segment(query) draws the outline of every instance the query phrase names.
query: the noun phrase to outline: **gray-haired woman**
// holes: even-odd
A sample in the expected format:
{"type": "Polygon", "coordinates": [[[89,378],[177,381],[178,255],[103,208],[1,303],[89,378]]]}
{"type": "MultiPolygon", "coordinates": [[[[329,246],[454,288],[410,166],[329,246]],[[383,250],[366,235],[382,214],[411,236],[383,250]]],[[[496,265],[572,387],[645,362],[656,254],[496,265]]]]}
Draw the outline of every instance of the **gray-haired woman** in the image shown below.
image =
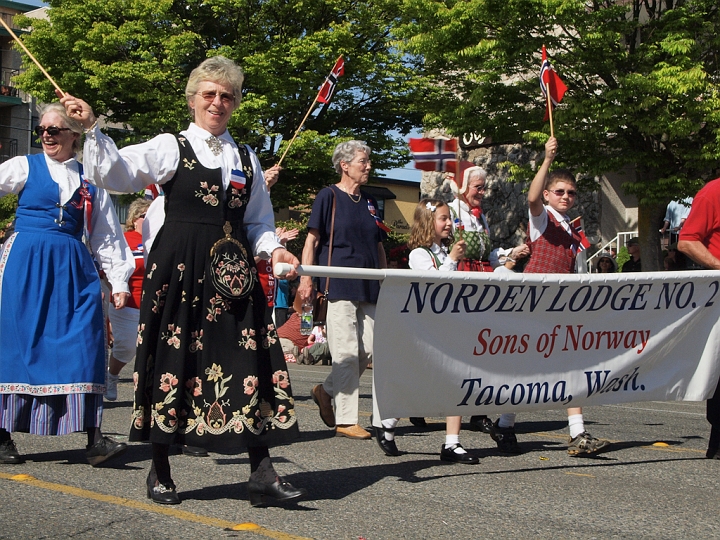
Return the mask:
{"type": "Polygon", "coordinates": [[[70,95],[60,101],[88,130],[84,150],[87,175],[92,181],[119,191],[135,192],[150,184],[162,184],[165,194],[166,221],[157,234],[147,260],[137,342],[134,410],[130,441],[150,440],[153,444],[153,461],[147,484],[147,496],[160,505],[180,503],[170,472],[168,454],[169,444],[180,443],[224,453],[248,450],[251,471],[248,489],[252,506],[264,504],[266,496],[278,501],[296,500],[307,494],[281,478],[273,468],[267,446],[289,442],[299,435],[285,360],[256,273],[253,256],[298,266],[298,260],[277,241],[272,207],[258,158],[249,147],[236,144],[226,127],[240,101],[243,73],[235,63],[225,57],[214,57],[205,61],[190,74],[185,93],[193,121],[181,134],[162,134],[145,143],[118,150],[113,141],[101,133],[89,104],[70,95]],[[222,267],[211,268],[211,248],[228,235],[245,250],[227,265],[240,270],[232,275],[222,267]],[[218,274],[232,279],[248,294],[235,297],[214,279],[218,274]]]}
{"type": "MultiPolygon", "coordinates": [[[[308,233],[302,256],[303,265],[327,265],[331,228],[333,232],[331,263],[332,267],[386,268],[386,259],[382,243],[385,236],[377,211],[377,203],[373,197],[362,191],[361,186],[367,183],[371,169],[370,149],[363,141],[349,141],[337,145],[332,158],[334,168],[340,175],[339,182],[320,191],[315,199],[308,225],[308,233]]],[[[328,427],[336,427],[336,434],[355,439],[368,439],[372,435],[358,424],[359,378],[372,360],[375,307],[379,292],[379,282],[374,280],[346,279],[332,278],[329,282],[327,321],[328,342],[332,359],[332,370],[326,380],[312,389],[312,397],[319,407],[321,418],[328,427]],[[335,411],[330,401],[333,397],[335,402],[335,411]]],[[[302,276],[297,294],[306,301],[313,295],[313,286],[310,277],[302,276]]],[[[379,417],[376,413],[373,420],[379,422],[379,417]]]]}

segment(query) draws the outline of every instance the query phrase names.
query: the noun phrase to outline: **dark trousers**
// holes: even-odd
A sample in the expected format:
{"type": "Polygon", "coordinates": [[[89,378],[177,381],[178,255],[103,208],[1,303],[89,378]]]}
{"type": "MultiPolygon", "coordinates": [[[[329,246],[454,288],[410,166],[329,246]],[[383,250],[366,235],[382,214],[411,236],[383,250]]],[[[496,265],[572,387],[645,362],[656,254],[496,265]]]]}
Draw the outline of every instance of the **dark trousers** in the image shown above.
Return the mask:
{"type": "Polygon", "coordinates": [[[719,383],[713,396],[707,400],[707,408],[706,417],[711,426],[711,433],[707,449],[717,451],[720,447],[720,383],[719,383]]]}

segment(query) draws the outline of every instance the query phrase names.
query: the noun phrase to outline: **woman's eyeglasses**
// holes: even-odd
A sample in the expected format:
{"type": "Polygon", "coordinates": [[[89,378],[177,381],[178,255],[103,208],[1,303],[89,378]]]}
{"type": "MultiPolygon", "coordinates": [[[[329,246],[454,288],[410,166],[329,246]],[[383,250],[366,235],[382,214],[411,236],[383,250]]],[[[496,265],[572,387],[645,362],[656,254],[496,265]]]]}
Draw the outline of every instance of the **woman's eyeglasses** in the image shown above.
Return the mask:
{"type": "Polygon", "coordinates": [[[554,194],[559,197],[565,196],[566,192],[569,197],[575,197],[578,193],[574,190],[554,189],[556,190],[547,190],[550,192],[554,194]]]}
{"type": "Polygon", "coordinates": [[[46,132],[51,136],[57,136],[62,131],[69,131],[71,128],[60,128],[56,126],[50,126],[46,128],[42,126],[35,126],[34,131],[38,137],[42,137],[42,135],[46,132]]]}
{"type": "Polygon", "coordinates": [[[144,213],[140,214],[136,219],[138,219],[145,218],[146,216],[146,214],[144,213]]]}
{"type": "MultiPolygon", "coordinates": [[[[212,103],[218,95],[218,92],[214,91],[203,91],[196,94],[200,95],[207,103],[212,103]]],[[[223,104],[235,103],[235,95],[224,92],[220,92],[219,95],[223,104]]]]}

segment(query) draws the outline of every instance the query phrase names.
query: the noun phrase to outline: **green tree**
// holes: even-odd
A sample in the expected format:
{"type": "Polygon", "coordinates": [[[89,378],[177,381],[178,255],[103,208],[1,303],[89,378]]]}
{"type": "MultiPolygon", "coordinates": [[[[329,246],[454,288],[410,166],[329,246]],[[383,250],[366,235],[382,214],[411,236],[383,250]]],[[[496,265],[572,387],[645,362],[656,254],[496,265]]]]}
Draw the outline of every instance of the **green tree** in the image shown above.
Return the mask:
{"type": "Polygon", "coordinates": [[[662,269],[658,230],[667,201],[693,195],[705,180],[716,177],[720,149],[720,16],[716,0],[404,0],[405,22],[395,30],[398,42],[407,52],[423,59],[424,100],[417,102],[427,126],[443,126],[452,133],[480,132],[498,142],[525,142],[540,145],[548,138],[549,124],[543,123],[544,103],[538,82],[541,46],[545,43],[553,66],[570,89],[554,114],[555,134],[561,144],[556,166],[566,166],[589,177],[631,166],[635,177],[623,187],[639,199],[639,226],[644,270],[662,269]]]}
{"type": "MultiPolygon", "coordinates": [[[[246,73],[243,100],[229,127],[233,136],[257,149],[264,167],[274,164],[304,117],[339,54],[344,54],[347,66],[330,104],[318,106],[282,164],[286,169],[271,193],[276,207],[305,203],[321,186],[333,182],[336,176],[329,163],[332,150],[341,139],[360,138],[374,148],[373,162],[379,170],[403,163],[404,145],[400,136],[419,123],[418,113],[408,113],[416,81],[409,61],[390,45],[390,30],[399,17],[398,0],[379,0],[368,4],[338,0],[105,0],[50,0],[49,20],[19,19],[19,24],[33,27],[23,38],[27,46],[64,90],[87,100],[97,112],[106,114],[108,122],[127,128],[110,133],[119,144],[127,144],[166,131],[184,129],[189,119],[183,91],[190,71],[208,56],[222,54],[240,62],[246,73]]],[[[18,86],[43,100],[55,99],[51,85],[27,58],[26,72],[16,79],[18,86]]]]}

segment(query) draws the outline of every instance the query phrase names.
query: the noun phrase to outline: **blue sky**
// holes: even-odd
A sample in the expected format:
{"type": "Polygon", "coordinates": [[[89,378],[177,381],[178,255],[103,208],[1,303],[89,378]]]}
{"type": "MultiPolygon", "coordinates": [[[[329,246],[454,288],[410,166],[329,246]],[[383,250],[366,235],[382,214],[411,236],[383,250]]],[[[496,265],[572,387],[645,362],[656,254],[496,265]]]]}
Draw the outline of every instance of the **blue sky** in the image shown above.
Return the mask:
{"type": "MultiPolygon", "coordinates": [[[[47,5],[46,3],[40,0],[19,0],[18,3],[29,5],[37,6],[39,7],[43,7],[47,5]]],[[[9,1],[13,1],[15,0],[11,0],[9,1]]]]}

